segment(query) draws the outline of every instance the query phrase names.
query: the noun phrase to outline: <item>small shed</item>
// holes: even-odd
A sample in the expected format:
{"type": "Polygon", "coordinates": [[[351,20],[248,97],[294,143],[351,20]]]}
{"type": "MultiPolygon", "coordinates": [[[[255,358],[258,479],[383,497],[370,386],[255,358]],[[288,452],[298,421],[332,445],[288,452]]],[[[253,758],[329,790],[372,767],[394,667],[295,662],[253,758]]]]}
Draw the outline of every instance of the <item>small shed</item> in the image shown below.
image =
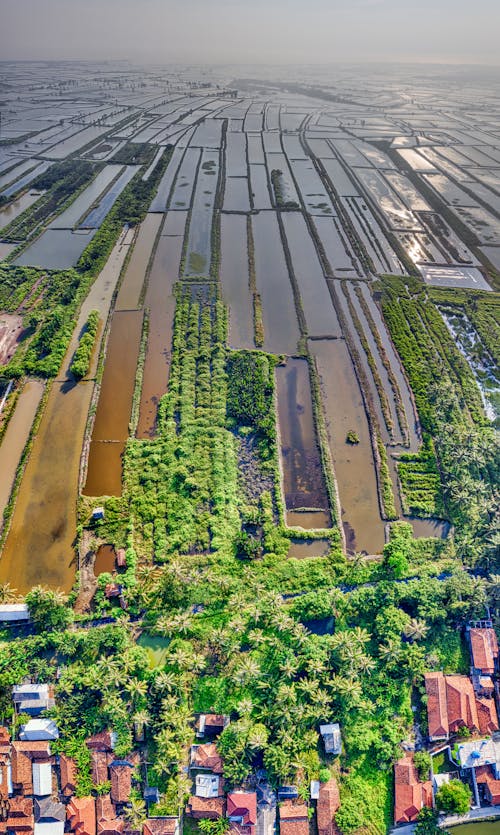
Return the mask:
{"type": "Polygon", "coordinates": [[[144,801],[148,804],[156,804],[160,802],[160,793],[158,787],[154,786],[149,786],[145,788],[143,793],[144,801]]]}
{"type": "Polygon", "coordinates": [[[94,521],[104,519],[105,515],[105,512],[104,507],[97,507],[93,510],[91,518],[94,521]]]}
{"type": "Polygon", "coordinates": [[[64,829],[65,825],[64,822],[59,821],[47,820],[35,822],[34,827],[34,835],[64,835],[64,829]]]}
{"type": "Polygon", "coordinates": [[[16,604],[10,603],[12,604],[0,604],[0,622],[5,623],[22,623],[30,620],[30,613],[27,604],[23,603],[16,604]]]}
{"type": "Polygon", "coordinates": [[[311,780],[310,785],[310,794],[311,800],[317,800],[319,799],[320,787],[320,781],[318,780],[311,780]]]}
{"type": "Polygon", "coordinates": [[[219,792],[220,783],[219,776],[214,774],[197,774],[195,780],[195,792],[196,796],[206,798],[214,798],[219,796],[220,790],[219,792]]]}
{"type": "Polygon", "coordinates": [[[50,795],[52,792],[52,771],[50,762],[40,762],[34,761],[32,765],[33,787],[33,794],[38,797],[50,795]]]}
{"type": "Polygon", "coordinates": [[[339,755],[342,749],[342,742],[339,723],[320,725],[320,733],[322,737],[326,754],[339,755]]]}
{"type": "Polygon", "coordinates": [[[298,790],[296,786],[282,786],[278,788],[278,800],[281,801],[290,799],[294,799],[298,798],[298,790]]]}
{"type": "Polygon", "coordinates": [[[116,550],[116,564],[118,568],[126,568],[127,564],[126,557],[126,552],[124,548],[120,548],[116,550]]]}
{"type": "Polygon", "coordinates": [[[32,719],[20,729],[20,739],[24,741],[55,741],[59,736],[58,727],[54,721],[50,719],[32,719]]]}

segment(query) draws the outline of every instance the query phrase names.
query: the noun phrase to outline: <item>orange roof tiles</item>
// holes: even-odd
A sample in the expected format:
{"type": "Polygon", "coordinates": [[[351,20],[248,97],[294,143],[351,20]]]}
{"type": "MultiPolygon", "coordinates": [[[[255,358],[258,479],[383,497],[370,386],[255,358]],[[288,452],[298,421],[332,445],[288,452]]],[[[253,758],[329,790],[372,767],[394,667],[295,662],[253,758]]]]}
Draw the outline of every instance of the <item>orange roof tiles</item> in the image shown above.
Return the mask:
{"type": "Polygon", "coordinates": [[[441,738],[447,738],[449,731],[445,679],[442,672],[434,672],[425,674],[425,686],[427,695],[428,729],[430,739],[441,738]]]}
{"type": "Polygon", "coordinates": [[[72,796],[74,794],[76,787],[76,778],[77,772],[75,760],[61,753],[60,758],[60,772],[61,788],[62,794],[68,797],[72,796]]]}
{"type": "Polygon", "coordinates": [[[33,802],[31,798],[19,797],[12,797],[9,801],[9,814],[6,823],[8,830],[14,833],[26,832],[31,833],[34,831],[34,821],[33,802]]]}
{"type": "Polygon", "coordinates": [[[88,796],[80,798],[72,797],[67,807],[67,818],[70,825],[71,831],[77,835],[96,835],[96,820],[95,803],[93,797],[88,796]]]}
{"type": "Polygon", "coordinates": [[[109,731],[104,731],[94,735],[86,740],[86,744],[89,749],[99,751],[112,751],[114,747],[114,735],[109,731]]]}
{"type": "Polygon", "coordinates": [[[191,765],[196,768],[209,769],[216,774],[221,774],[223,770],[223,764],[220,756],[214,743],[208,743],[193,747],[191,765]]]}
{"type": "Polygon", "coordinates": [[[498,658],[499,652],[498,641],[494,628],[472,628],[468,631],[471,644],[471,650],[473,667],[482,671],[482,673],[492,675],[495,671],[495,662],[498,658]]]}
{"type": "Polygon", "coordinates": [[[131,789],[132,771],[132,767],[129,763],[114,761],[109,768],[111,783],[111,798],[116,803],[125,803],[129,801],[131,789]]]}
{"type": "Polygon", "coordinates": [[[114,757],[112,753],[99,750],[91,750],[91,773],[93,782],[97,785],[105,782],[109,779],[108,766],[113,761],[114,757]]]}
{"type": "Polygon", "coordinates": [[[206,818],[214,820],[224,816],[226,812],[226,805],[225,798],[221,797],[213,798],[204,798],[194,795],[189,798],[187,808],[187,812],[189,816],[197,819],[206,818]]]}
{"type": "Polygon", "coordinates": [[[148,819],[144,822],[143,835],[175,835],[178,828],[178,818],[151,818],[153,819],[148,819]]]}
{"type": "Polygon", "coordinates": [[[333,817],[340,806],[340,795],[338,785],[336,779],[332,777],[328,782],[320,785],[319,796],[317,803],[317,822],[319,835],[336,835],[338,828],[333,817]]]}
{"type": "Polygon", "coordinates": [[[454,732],[464,725],[473,730],[479,730],[479,723],[474,692],[471,680],[466,676],[458,675],[445,676],[447,705],[449,726],[449,731],[454,732]]]}
{"type": "Polygon", "coordinates": [[[116,817],[115,808],[108,793],[97,797],[96,800],[96,815],[98,821],[108,820],[112,820],[116,817]]]}
{"type": "Polygon", "coordinates": [[[499,729],[498,717],[494,699],[492,698],[486,698],[476,697],[476,705],[479,724],[479,730],[481,734],[491,734],[499,729]]]}
{"type": "Polygon", "coordinates": [[[280,805],[279,812],[280,821],[279,825],[280,835],[308,835],[309,831],[309,822],[307,808],[302,802],[296,804],[291,801],[287,800],[280,805]]]}
{"type": "Polygon", "coordinates": [[[240,826],[252,829],[256,822],[257,812],[257,801],[255,792],[232,792],[227,795],[227,817],[241,818],[240,826]]]}
{"type": "Polygon", "coordinates": [[[413,760],[413,755],[409,754],[397,762],[394,767],[395,781],[395,798],[394,817],[395,823],[405,823],[414,821],[423,806],[432,806],[432,785],[430,781],[420,782],[413,760]]]}

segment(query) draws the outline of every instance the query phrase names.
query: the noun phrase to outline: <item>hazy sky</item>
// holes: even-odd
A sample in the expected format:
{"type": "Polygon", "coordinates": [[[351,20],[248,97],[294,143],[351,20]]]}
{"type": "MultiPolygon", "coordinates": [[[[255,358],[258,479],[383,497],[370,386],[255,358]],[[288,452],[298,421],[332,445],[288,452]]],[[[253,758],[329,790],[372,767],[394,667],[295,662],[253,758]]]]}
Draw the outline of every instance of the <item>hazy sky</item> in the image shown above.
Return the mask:
{"type": "Polygon", "coordinates": [[[124,58],[132,61],[210,63],[314,63],[372,61],[417,61],[500,64],[500,0],[0,0],[0,59],[83,59],[124,58]]]}

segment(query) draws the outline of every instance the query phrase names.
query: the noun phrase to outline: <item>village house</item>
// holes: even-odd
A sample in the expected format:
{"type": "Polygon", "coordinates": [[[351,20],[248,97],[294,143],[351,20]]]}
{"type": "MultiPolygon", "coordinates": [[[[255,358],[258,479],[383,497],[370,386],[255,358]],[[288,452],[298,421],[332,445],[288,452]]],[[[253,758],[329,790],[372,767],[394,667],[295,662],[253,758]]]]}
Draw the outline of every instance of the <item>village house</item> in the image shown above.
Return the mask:
{"type": "Polygon", "coordinates": [[[64,805],[50,797],[44,797],[34,799],[35,835],[63,835],[66,817],[66,810],[64,805]]]}
{"type": "Polygon", "coordinates": [[[194,795],[189,797],[186,809],[186,814],[194,819],[205,819],[216,820],[226,815],[226,801],[224,797],[219,797],[205,798],[194,795]]]}
{"type": "Polygon", "coordinates": [[[75,760],[61,753],[59,760],[59,767],[61,794],[65,797],[70,797],[76,792],[76,780],[77,770],[75,760]]]}
{"type": "Polygon", "coordinates": [[[499,730],[498,718],[494,698],[479,695],[475,692],[471,681],[467,676],[459,675],[452,675],[446,676],[441,672],[433,672],[425,674],[425,686],[427,695],[428,733],[431,742],[449,739],[450,735],[458,732],[460,728],[466,727],[473,733],[489,734],[499,730]]]}
{"type": "Polygon", "coordinates": [[[414,822],[423,807],[431,807],[433,798],[431,781],[420,782],[413,759],[413,754],[407,754],[394,765],[395,788],[394,820],[396,824],[414,822]]]}
{"type": "Polygon", "coordinates": [[[77,835],[96,835],[96,815],[95,802],[93,797],[88,796],[79,798],[72,797],[66,809],[67,818],[71,832],[77,835]]]}
{"type": "Polygon", "coordinates": [[[339,830],[335,822],[335,815],[340,807],[340,795],[338,785],[336,779],[332,777],[328,782],[320,784],[319,790],[319,794],[316,807],[318,835],[338,835],[339,830]]]}
{"type": "Polygon", "coordinates": [[[143,829],[143,835],[179,835],[180,829],[179,818],[175,817],[162,817],[160,818],[149,818],[144,822],[143,829]]]}
{"type": "Polygon", "coordinates": [[[203,774],[197,774],[195,778],[195,792],[196,796],[205,798],[218,797],[223,795],[223,781],[221,776],[204,772],[203,774]]]}
{"type": "Polygon", "coordinates": [[[500,740],[489,738],[463,741],[450,748],[450,758],[462,771],[473,770],[475,779],[472,780],[476,805],[480,804],[479,786],[483,786],[485,797],[492,805],[498,805],[500,798],[500,740]]]}
{"type": "Polygon", "coordinates": [[[495,631],[490,624],[488,627],[477,627],[469,626],[467,629],[471,652],[471,675],[493,676],[498,671],[499,650],[497,637],[495,631]]]}
{"type": "Polygon", "coordinates": [[[22,726],[19,735],[20,740],[37,741],[55,741],[59,736],[59,732],[56,723],[50,719],[32,719],[27,724],[22,726]]]}
{"type": "Polygon", "coordinates": [[[204,744],[196,745],[191,746],[190,757],[190,764],[192,769],[199,770],[205,770],[213,772],[215,774],[222,774],[223,768],[222,760],[214,743],[208,743],[204,744]]]}
{"type": "Polygon", "coordinates": [[[227,816],[230,822],[230,831],[236,835],[254,835],[254,833],[257,817],[257,800],[255,792],[242,792],[232,792],[227,795],[227,816]]]}
{"type": "Polygon", "coordinates": [[[342,742],[339,723],[334,723],[332,724],[320,725],[320,734],[322,738],[325,749],[325,753],[331,755],[339,755],[342,750],[342,742]]]}
{"type": "Polygon", "coordinates": [[[309,822],[307,806],[300,802],[298,803],[288,800],[280,804],[279,809],[279,827],[280,835],[308,835],[309,831],[309,822]]]}
{"type": "Polygon", "coordinates": [[[12,688],[12,696],[15,709],[19,713],[25,713],[31,716],[36,716],[48,709],[54,707],[55,703],[54,694],[52,685],[46,684],[30,684],[16,685],[12,688]]]}
{"type": "Polygon", "coordinates": [[[110,778],[111,782],[111,798],[115,804],[129,803],[132,784],[132,775],[133,767],[131,763],[127,761],[114,760],[109,767],[110,778]]]}
{"type": "Polygon", "coordinates": [[[216,714],[201,714],[198,718],[196,725],[196,737],[201,738],[206,737],[213,738],[217,737],[229,724],[231,719],[227,716],[216,714]]]}

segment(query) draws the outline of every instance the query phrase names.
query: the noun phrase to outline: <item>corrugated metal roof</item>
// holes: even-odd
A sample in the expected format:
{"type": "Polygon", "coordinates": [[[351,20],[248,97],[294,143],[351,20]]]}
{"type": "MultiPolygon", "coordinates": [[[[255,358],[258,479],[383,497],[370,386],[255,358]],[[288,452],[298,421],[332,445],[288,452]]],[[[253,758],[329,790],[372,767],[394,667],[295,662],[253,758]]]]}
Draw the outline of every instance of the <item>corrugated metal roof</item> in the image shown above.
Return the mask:
{"type": "Polygon", "coordinates": [[[34,762],[32,767],[34,795],[37,796],[43,796],[50,795],[52,791],[52,772],[50,763],[44,763],[34,762]]]}

